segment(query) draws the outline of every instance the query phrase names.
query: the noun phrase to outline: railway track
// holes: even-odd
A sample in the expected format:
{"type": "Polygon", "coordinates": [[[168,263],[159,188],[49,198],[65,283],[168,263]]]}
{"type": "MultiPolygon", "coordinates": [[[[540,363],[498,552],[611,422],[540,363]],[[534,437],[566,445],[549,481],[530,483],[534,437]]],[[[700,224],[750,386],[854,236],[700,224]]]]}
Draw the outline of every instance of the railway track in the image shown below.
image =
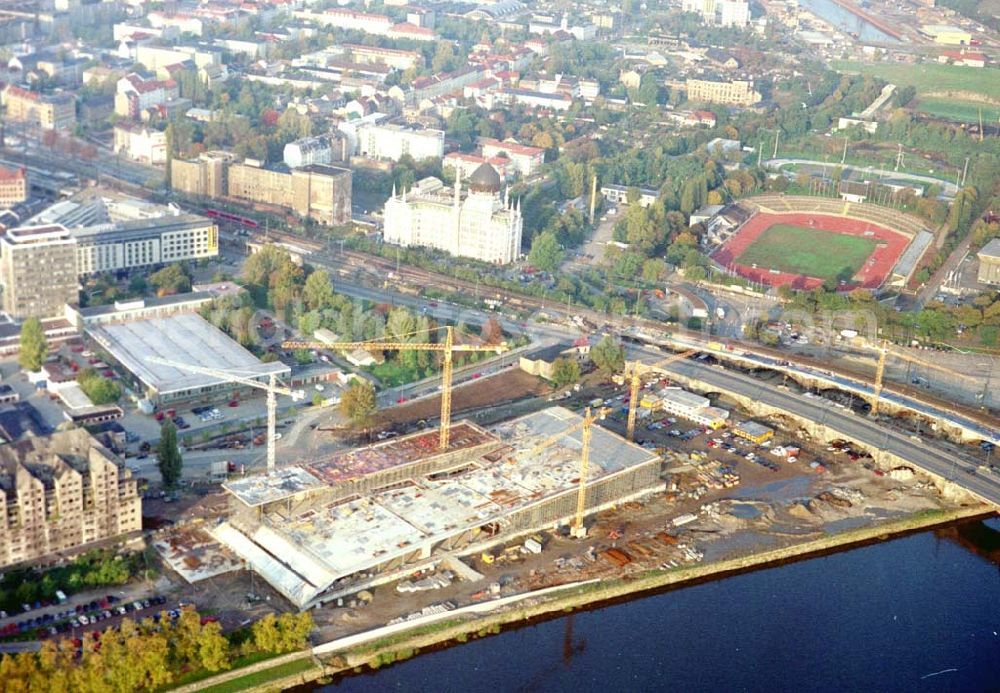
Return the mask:
{"type": "MultiPolygon", "coordinates": [[[[618,330],[629,327],[667,336],[681,336],[688,341],[705,343],[705,352],[723,358],[725,353],[708,349],[708,341],[703,334],[676,327],[667,327],[663,322],[635,317],[617,317],[582,307],[572,307],[568,310],[564,303],[549,301],[497,288],[498,293],[509,301],[516,300],[514,307],[521,309],[536,309],[567,318],[578,315],[601,327],[612,327],[618,330]]],[[[834,375],[869,384],[873,381],[875,366],[870,372],[836,366],[815,358],[793,354],[760,345],[729,339],[719,341],[736,349],[768,357],[794,365],[825,371],[834,375]]],[[[884,390],[927,404],[935,408],[953,412],[985,426],[996,428],[998,424],[997,418],[981,411],[963,406],[905,384],[886,381],[884,390]]],[[[400,265],[398,275],[402,279],[408,279],[424,285],[431,285],[455,292],[484,291],[484,286],[418,268],[400,265]]],[[[396,272],[396,262],[362,252],[345,250],[342,257],[353,266],[396,272]]]]}

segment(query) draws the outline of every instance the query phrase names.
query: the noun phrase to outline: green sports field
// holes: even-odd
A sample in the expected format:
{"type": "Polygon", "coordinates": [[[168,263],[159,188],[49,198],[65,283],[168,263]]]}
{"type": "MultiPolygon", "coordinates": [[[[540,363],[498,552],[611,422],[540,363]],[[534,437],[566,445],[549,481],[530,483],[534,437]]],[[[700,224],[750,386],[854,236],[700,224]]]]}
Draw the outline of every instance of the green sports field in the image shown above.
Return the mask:
{"type": "Polygon", "coordinates": [[[770,269],[822,279],[851,279],[877,247],[877,241],[871,238],[847,235],[828,231],[785,224],[776,224],[767,228],[736,258],[736,262],[746,266],[756,265],[759,269],[770,269]]]}

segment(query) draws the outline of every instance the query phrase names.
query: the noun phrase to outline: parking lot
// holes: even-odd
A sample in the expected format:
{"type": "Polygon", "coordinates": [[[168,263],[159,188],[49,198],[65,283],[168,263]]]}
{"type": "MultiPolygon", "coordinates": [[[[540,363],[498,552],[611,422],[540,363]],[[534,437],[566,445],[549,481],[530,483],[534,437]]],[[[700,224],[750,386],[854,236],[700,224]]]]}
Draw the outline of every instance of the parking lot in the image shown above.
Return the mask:
{"type": "Polygon", "coordinates": [[[168,611],[168,617],[176,618],[182,605],[171,607],[167,597],[159,594],[151,594],[144,585],[138,583],[120,591],[99,596],[81,594],[59,603],[38,602],[22,605],[20,613],[14,615],[0,610],[0,641],[32,639],[43,639],[67,634],[75,638],[91,631],[101,631],[111,626],[116,626],[125,615],[137,621],[147,617],[159,620],[161,611],[168,611]]]}

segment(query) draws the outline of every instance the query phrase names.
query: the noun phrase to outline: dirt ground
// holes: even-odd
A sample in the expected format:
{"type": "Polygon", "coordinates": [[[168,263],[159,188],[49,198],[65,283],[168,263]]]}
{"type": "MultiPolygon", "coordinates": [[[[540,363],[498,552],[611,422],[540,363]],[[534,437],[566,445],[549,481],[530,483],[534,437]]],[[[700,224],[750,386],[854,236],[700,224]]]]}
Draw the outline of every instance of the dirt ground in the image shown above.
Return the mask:
{"type": "MultiPolygon", "coordinates": [[[[551,387],[538,377],[527,373],[516,367],[502,374],[454,389],[452,396],[452,411],[454,415],[467,411],[496,406],[530,397],[545,395],[551,392],[551,387]]],[[[397,424],[403,424],[421,420],[438,420],[440,413],[440,396],[434,396],[379,412],[377,426],[387,428],[397,424]]]]}
{"type": "MultiPolygon", "coordinates": [[[[851,450],[831,450],[800,439],[794,430],[777,430],[774,445],[795,444],[803,449],[794,463],[747,443],[734,444],[738,454],[713,443],[722,433],[705,432],[681,421],[651,428],[662,415],[641,420],[636,432],[637,441],[663,454],[663,485],[654,493],[587,518],[588,537],[580,541],[550,531],[539,532],[544,548],[539,555],[523,551],[524,536],[491,548],[492,562],[477,552],[460,559],[484,577],[471,583],[457,580],[440,589],[402,593],[391,583],[370,589],[375,598],[369,603],[351,599],[313,611],[323,640],[363,631],[445,601],[461,606],[492,597],[592,578],[617,578],[633,573],[712,561],[774,548],[921,510],[947,506],[936,489],[923,478],[904,468],[890,475],[876,469],[868,458],[851,459],[851,450]],[[604,553],[613,547],[627,555],[628,564],[619,567],[604,553]],[[745,459],[750,450],[769,462],[770,466],[745,459]],[[673,521],[688,513],[695,519],[678,526],[673,521]],[[693,436],[687,440],[669,433],[670,429],[693,436]],[[809,465],[814,461],[824,465],[819,470],[809,465]]],[[[602,397],[612,411],[600,424],[622,434],[625,429],[624,388],[602,383],[595,374],[585,379],[583,391],[557,403],[546,403],[551,388],[539,379],[517,370],[455,391],[455,412],[477,410],[506,419],[515,408],[563,405],[577,409],[593,397],[602,397]]],[[[244,570],[215,577],[191,587],[167,567],[162,578],[172,583],[169,592],[219,616],[226,627],[237,627],[249,617],[291,608],[262,581],[244,570]]],[[[173,516],[183,507],[183,517],[213,518],[222,510],[225,495],[217,493],[175,504],[149,503],[148,514],[173,516]]],[[[439,402],[436,398],[392,409],[394,426],[437,416],[439,402]]]]}

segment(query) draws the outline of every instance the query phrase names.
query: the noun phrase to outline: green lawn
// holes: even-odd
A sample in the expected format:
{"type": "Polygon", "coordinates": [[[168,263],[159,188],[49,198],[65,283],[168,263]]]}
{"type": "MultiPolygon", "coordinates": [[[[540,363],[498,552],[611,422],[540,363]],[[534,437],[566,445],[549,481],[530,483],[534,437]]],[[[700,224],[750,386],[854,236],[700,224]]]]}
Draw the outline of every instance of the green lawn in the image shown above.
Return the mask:
{"type": "Polygon", "coordinates": [[[850,279],[875,249],[877,242],[873,239],[784,224],[775,224],[768,228],[735,260],[739,263],[748,266],[756,265],[759,269],[771,269],[823,279],[850,279]]]}
{"type": "Polygon", "coordinates": [[[929,115],[958,122],[978,123],[981,111],[984,122],[996,123],[1000,112],[1000,106],[989,106],[963,101],[956,101],[945,98],[926,97],[916,99],[916,110],[929,115]]]}
{"type": "Polygon", "coordinates": [[[947,91],[965,91],[1000,100],[1000,70],[990,67],[978,68],[930,63],[915,65],[892,63],[867,63],[855,61],[833,61],[833,69],[843,72],[870,74],[900,86],[913,85],[919,95],[947,91]]]}
{"type": "Polygon", "coordinates": [[[915,65],[891,63],[868,63],[853,61],[833,61],[833,68],[842,72],[869,74],[900,86],[912,85],[916,90],[918,98],[910,106],[917,111],[936,117],[957,121],[978,122],[978,110],[982,107],[984,119],[993,119],[1000,107],[1000,70],[990,67],[978,68],[930,63],[915,65]],[[966,92],[968,96],[964,98],[962,92],[966,92]]]}
{"type": "Polygon", "coordinates": [[[312,668],[314,664],[310,658],[306,657],[268,669],[224,682],[204,689],[204,693],[234,693],[265,685],[269,682],[282,678],[305,672],[312,668]]]}

